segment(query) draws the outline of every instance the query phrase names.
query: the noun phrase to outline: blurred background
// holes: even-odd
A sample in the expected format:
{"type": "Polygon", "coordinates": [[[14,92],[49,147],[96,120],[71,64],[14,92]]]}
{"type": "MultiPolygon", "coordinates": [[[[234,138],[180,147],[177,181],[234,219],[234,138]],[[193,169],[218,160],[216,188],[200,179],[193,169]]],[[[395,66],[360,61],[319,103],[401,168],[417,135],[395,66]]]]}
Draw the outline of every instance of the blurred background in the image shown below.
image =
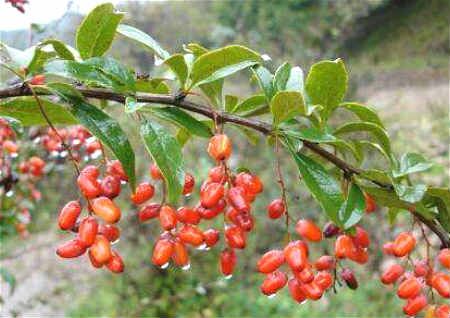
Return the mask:
{"type": "MultiPolygon", "coordinates": [[[[299,305],[291,301],[286,289],[271,300],[260,294],[259,287],[262,277],[255,272],[255,264],[259,256],[269,249],[282,246],[285,232],[283,220],[268,220],[265,206],[280,193],[274,181],[273,150],[257,135],[251,144],[230,127],[228,133],[234,137],[235,154],[231,162],[233,167],[249,167],[263,179],[266,188],[255,204],[256,230],[252,232],[248,248],[239,253],[238,269],[232,280],[224,280],[218,272],[218,247],[208,252],[194,251],[191,255],[191,268],[188,272],[173,268],[161,271],[150,264],[150,255],[158,229],[156,224],[139,224],[136,219],[136,209],[126,200],[120,203],[124,216],[120,224],[123,235],[117,246],[127,265],[123,276],[93,269],[87,259],[59,260],[54,253],[56,245],[68,237],[56,227],[56,217],[61,206],[73,197],[74,187],[73,174],[70,168],[62,169],[40,183],[43,198],[33,215],[29,238],[24,240],[15,236],[1,237],[0,267],[7,268],[17,281],[14,291],[2,281],[0,316],[145,317],[345,317],[400,317],[402,303],[378,281],[378,270],[384,263],[379,244],[411,224],[408,218],[400,216],[394,229],[387,220],[386,211],[380,211],[363,219],[362,224],[372,232],[371,261],[365,267],[350,265],[356,272],[361,287],[356,291],[340,287],[337,294],[327,293],[321,301],[299,305]]],[[[440,186],[449,186],[449,22],[450,2],[446,0],[291,0],[278,1],[245,0],[235,1],[113,1],[126,15],[126,22],[150,34],[171,52],[181,51],[183,43],[196,42],[210,48],[237,42],[271,56],[275,67],[285,60],[301,66],[306,73],[312,63],[322,59],[344,58],[350,74],[350,84],[346,100],[365,103],[376,108],[385,122],[393,141],[393,149],[398,156],[409,151],[421,153],[437,163],[424,181],[440,186]]],[[[76,0],[31,0],[25,16],[2,2],[0,6],[0,39],[11,47],[24,48],[45,38],[54,37],[73,45],[75,31],[83,16],[100,1],[76,0]]],[[[319,208],[298,181],[296,169],[286,154],[283,158],[283,171],[287,179],[291,212],[294,217],[310,217],[322,225],[326,221],[319,208]]],[[[119,38],[109,54],[143,73],[155,75],[153,56],[132,43],[119,38]]],[[[199,180],[206,177],[207,171],[213,164],[205,154],[206,139],[186,144],[184,150],[187,168],[199,180]]],[[[140,143],[132,123],[121,117],[121,123],[128,132],[138,156],[138,172],[142,180],[149,179],[148,171],[149,159],[140,143]]],[[[227,84],[227,91],[242,96],[254,89],[243,76],[234,76],[227,84]]],[[[382,166],[386,163],[375,152],[363,163],[367,166],[382,166]]],[[[314,247],[313,255],[326,252],[330,243],[314,247]]],[[[196,197],[185,200],[188,205],[196,204],[196,197]]],[[[336,120],[346,119],[342,113],[336,120]]]]}

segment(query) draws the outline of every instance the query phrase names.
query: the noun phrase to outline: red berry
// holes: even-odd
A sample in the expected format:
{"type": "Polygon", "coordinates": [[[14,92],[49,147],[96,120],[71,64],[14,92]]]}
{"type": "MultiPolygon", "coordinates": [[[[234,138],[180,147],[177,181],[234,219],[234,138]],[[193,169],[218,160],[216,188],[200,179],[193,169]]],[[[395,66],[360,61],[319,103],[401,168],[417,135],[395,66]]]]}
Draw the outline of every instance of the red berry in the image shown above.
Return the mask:
{"type": "Polygon", "coordinates": [[[144,222],[148,220],[153,219],[159,216],[161,205],[156,203],[151,203],[147,205],[146,205],[139,210],[138,214],[138,218],[140,222],[144,222]]]}
{"type": "Polygon", "coordinates": [[[317,300],[321,298],[323,294],[323,290],[316,282],[312,281],[311,283],[307,284],[301,284],[300,287],[301,290],[306,297],[311,300],[317,300]]]}
{"type": "Polygon", "coordinates": [[[329,272],[325,271],[321,271],[315,276],[314,281],[322,290],[326,290],[332,286],[333,282],[333,278],[331,274],[329,272]]]}
{"type": "Polygon", "coordinates": [[[114,223],[118,222],[121,216],[121,212],[118,206],[110,199],[106,197],[100,197],[92,200],[91,204],[94,214],[98,216],[108,223],[114,223]]]}
{"type": "Polygon", "coordinates": [[[434,312],[434,317],[437,318],[449,318],[450,316],[450,306],[445,304],[437,307],[434,312]]]}
{"type": "Polygon", "coordinates": [[[153,250],[152,261],[154,265],[158,266],[162,266],[169,262],[174,250],[174,244],[171,240],[163,238],[160,238],[156,243],[153,250]]]}
{"type": "Polygon", "coordinates": [[[245,213],[249,213],[250,211],[250,204],[247,202],[245,194],[245,190],[241,187],[237,186],[239,187],[232,187],[232,188],[228,190],[227,197],[228,201],[232,207],[234,207],[237,211],[245,213]]]}
{"type": "Polygon", "coordinates": [[[309,263],[300,271],[293,271],[294,276],[301,282],[305,284],[307,284],[311,283],[314,279],[314,273],[309,263]]]}
{"type": "Polygon", "coordinates": [[[221,252],[220,257],[220,266],[222,274],[226,276],[232,275],[234,271],[235,266],[237,262],[237,258],[233,249],[226,249],[221,252]]]}
{"type": "Polygon", "coordinates": [[[206,244],[208,247],[212,247],[218,242],[219,238],[219,231],[218,231],[215,229],[209,229],[203,232],[204,240],[206,244]]]}
{"type": "Polygon", "coordinates": [[[31,80],[30,79],[30,84],[33,85],[43,85],[45,82],[45,75],[41,74],[36,74],[38,75],[33,76],[31,80]]]}
{"type": "Polygon", "coordinates": [[[286,208],[284,203],[282,199],[275,199],[268,205],[267,209],[269,218],[273,219],[277,219],[281,217],[285,212],[286,208]]]}
{"type": "Polygon", "coordinates": [[[326,238],[330,238],[336,236],[340,231],[339,227],[338,227],[334,224],[330,222],[326,224],[323,230],[323,236],[326,238]]]}
{"type": "Polygon", "coordinates": [[[315,267],[318,271],[329,270],[333,269],[335,267],[336,263],[333,257],[328,255],[324,255],[320,257],[319,257],[315,263],[314,265],[315,267]]]}
{"type": "Polygon", "coordinates": [[[163,205],[160,210],[159,214],[159,218],[161,226],[163,229],[168,231],[171,230],[176,227],[177,221],[177,216],[175,211],[172,207],[167,205],[163,205]]]}
{"type": "Polygon", "coordinates": [[[447,267],[445,268],[450,269],[450,249],[448,248],[444,248],[446,249],[443,249],[439,252],[438,259],[442,266],[447,267]]]}
{"type": "Polygon", "coordinates": [[[300,303],[304,302],[306,299],[306,295],[302,292],[301,288],[301,284],[297,279],[293,278],[288,281],[288,286],[291,297],[297,302],[300,303]]]}
{"type": "Polygon", "coordinates": [[[177,211],[177,218],[179,222],[187,224],[192,224],[196,225],[200,223],[201,217],[197,210],[192,209],[187,207],[179,207],[177,211]]]}
{"type": "Polygon", "coordinates": [[[252,215],[248,213],[241,213],[236,216],[236,220],[235,224],[245,231],[248,232],[252,230],[254,225],[254,219],[252,215]]]}
{"type": "Polygon", "coordinates": [[[219,134],[212,137],[209,142],[207,151],[210,156],[217,161],[225,160],[229,158],[232,152],[232,146],[231,141],[226,134],[219,134]]]}
{"type": "Polygon", "coordinates": [[[210,169],[208,173],[209,181],[211,182],[222,183],[225,181],[226,175],[224,166],[220,165],[210,169]]]}
{"type": "Polygon", "coordinates": [[[366,249],[359,247],[354,247],[347,256],[349,259],[360,264],[364,264],[368,262],[368,254],[367,249],[366,249]]]}
{"type": "Polygon", "coordinates": [[[86,249],[84,245],[77,239],[72,240],[64,243],[59,246],[58,247],[56,251],[57,255],[63,258],[74,258],[79,256],[85,253],[86,249]]]}
{"type": "Polygon", "coordinates": [[[408,299],[407,303],[403,308],[404,313],[409,316],[414,316],[421,311],[427,306],[427,298],[423,295],[421,294],[414,298],[408,299]]]}
{"type": "Polygon", "coordinates": [[[358,283],[355,276],[354,275],[353,271],[347,268],[344,268],[341,272],[341,277],[345,282],[350,289],[354,289],[353,290],[358,288],[358,283]]]}
{"type": "Polygon", "coordinates": [[[242,249],[245,248],[246,244],[246,235],[244,231],[239,227],[234,225],[230,225],[232,226],[227,227],[225,231],[225,237],[228,245],[232,248],[242,249]]]}
{"type": "Polygon", "coordinates": [[[187,173],[185,174],[185,178],[182,195],[187,195],[191,194],[194,188],[195,184],[195,180],[193,176],[191,174],[187,173]]]}
{"type": "Polygon", "coordinates": [[[384,254],[389,255],[394,255],[394,242],[388,242],[384,244],[382,248],[384,254]]]}
{"type": "Polygon", "coordinates": [[[204,238],[203,233],[199,228],[194,225],[190,225],[186,224],[181,227],[178,232],[177,235],[180,240],[185,243],[194,246],[199,246],[204,242],[204,238]]]}
{"type": "Polygon", "coordinates": [[[211,183],[207,183],[203,185],[200,191],[200,201],[202,206],[206,208],[211,208],[217,204],[223,198],[224,194],[224,188],[222,184],[213,182],[211,183]]]}
{"type": "Polygon", "coordinates": [[[412,234],[408,232],[401,232],[396,238],[394,242],[394,246],[393,251],[395,256],[400,257],[406,256],[407,255],[414,249],[416,242],[416,240],[412,234]]]}
{"type": "Polygon", "coordinates": [[[90,250],[93,259],[99,264],[106,264],[111,259],[112,255],[111,249],[110,242],[105,236],[101,235],[97,235],[93,244],[91,245],[90,250]]]}
{"type": "Polygon", "coordinates": [[[90,216],[85,218],[81,221],[79,226],[78,237],[80,241],[83,245],[87,247],[91,246],[94,242],[95,241],[98,230],[98,224],[95,218],[90,216]]]}
{"type": "Polygon", "coordinates": [[[120,230],[117,226],[109,224],[100,224],[98,228],[98,234],[101,234],[105,236],[109,241],[113,243],[115,242],[119,239],[120,235],[120,230]]]}
{"type": "Polygon", "coordinates": [[[308,254],[307,250],[305,247],[306,244],[304,242],[297,240],[299,241],[294,241],[289,243],[284,249],[284,254],[286,262],[291,268],[292,270],[300,272],[304,269],[307,264],[307,260],[308,254]]]}
{"type": "Polygon", "coordinates": [[[152,198],[154,194],[154,186],[147,182],[143,182],[137,186],[135,193],[131,195],[131,199],[134,204],[138,205],[143,203],[152,198]]]}
{"type": "Polygon", "coordinates": [[[352,238],[355,245],[362,248],[367,248],[370,244],[370,240],[368,232],[363,229],[362,227],[358,226],[356,226],[356,233],[352,238]]]}
{"type": "Polygon", "coordinates": [[[282,250],[271,250],[262,255],[257,264],[257,268],[259,272],[267,274],[272,272],[279,268],[284,262],[285,261],[284,254],[282,250]]]}
{"type": "Polygon", "coordinates": [[[189,257],[187,248],[184,243],[178,240],[175,240],[174,245],[172,257],[173,262],[178,266],[179,266],[183,267],[188,265],[189,263],[189,257]]]}
{"type": "Polygon", "coordinates": [[[421,286],[419,282],[414,276],[403,281],[399,286],[397,292],[398,297],[400,298],[407,299],[416,297],[420,292],[421,290],[421,286]]]}
{"type": "Polygon", "coordinates": [[[64,206],[59,215],[58,220],[59,227],[63,230],[69,230],[74,227],[77,220],[81,212],[81,206],[79,202],[80,201],[70,201],[64,206]]]}
{"type": "Polygon", "coordinates": [[[163,178],[163,176],[159,168],[154,164],[153,163],[150,167],[150,174],[153,179],[158,180],[162,180],[163,178]]]}
{"type": "Polygon", "coordinates": [[[336,239],[335,246],[335,257],[339,259],[348,257],[354,248],[355,248],[352,239],[347,235],[341,235],[336,239]]]}
{"type": "Polygon", "coordinates": [[[278,270],[268,274],[267,275],[260,288],[262,293],[268,296],[274,294],[285,286],[287,282],[287,277],[285,273],[278,270]]]}
{"type": "Polygon", "coordinates": [[[111,272],[116,273],[122,273],[124,270],[124,263],[121,257],[116,251],[112,251],[112,256],[108,262],[107,261],[106,266],[111,272]]]}
{"type": "Polygon", "coordinates": [[[121,189],[120,179],[114,176],[110,175],[108,175],[102,180],[100,184],[102,195],[111,199],[113,199],[117,197],[120,193],[121,189]]]}
{"type": "Polygon", "coordinates": [[[367,213],[371,213],[375,211],[377,207],[376,204],[374,200],[369,194],[365,193],[364,192],[365,204],[366,205],[365,212],[367,213]]]}
{"type": "Polygon", "coordinates": [[[237,175],[236,176],[234,182],[236,186],[239,186],[243,188],[248,195],[253,196],[263,191],[263,185],[261,181],[258,176],[251,174],[247,172],[242,172],[237,175]]]}
{"type": "Polygon", "coordinates": [[[128,177],[125,172],[121,163],[119,160],[114,160],[107,163],[107,173],[110,175],[117,177],[122,181],[128,181],[128,177]]]}
{"type": "Polygon", "coordinates": [[[394,264],[390,266],[382,273],[381,278],[381,280],[383,284],[392,284],[394,283],[403,275],[404,271],[403,267],[397,264],[394,264]]]}
{"type": "Polygon", "coordinates": [[[100,185],[96,178],[90,176],[86,174],[81,173],[78,177],[77,179],[77,183],[80,190],[84,196],[88,199],[92,199],[98,197],[102,192],[101,186],[100,185]]]}
{"type": "Polygon", "coordinates": [[[301,236],[304,238],[309,240],[315,242],[321,241],[322,237],[322,233],[320,228],[313,222],[309,220],[302,219],[297,222],[296,227],[296,232],[301,236]]]}
{"type": "Polygon", "coordinates": [[[422,261],[418,261],[414,262],[414,275],[417,277],[425,277],[427,276],[429,272],[429,268],[428,261],[426,260],[420,260],[422,261]]]}
{"type": "Polygon", "coordinates": [[[450,276],[444,273],[440,272],[433,274],[431,281],[432,286],[442,297],[446,298],[450,298],[450,276]]]}

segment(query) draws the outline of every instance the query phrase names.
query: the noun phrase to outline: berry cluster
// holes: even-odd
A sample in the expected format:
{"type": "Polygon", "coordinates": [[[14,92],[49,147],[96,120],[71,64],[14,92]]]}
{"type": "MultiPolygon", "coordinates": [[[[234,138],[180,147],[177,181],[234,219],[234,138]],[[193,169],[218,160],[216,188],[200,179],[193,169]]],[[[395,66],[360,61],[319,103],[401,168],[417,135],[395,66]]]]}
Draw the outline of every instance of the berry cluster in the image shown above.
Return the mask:
{"type": "MultiPolygon", "coordinates": [[[[409,316],[414,316],[424,310],[428,305],[428,301],[425,291],[427,286],[434,301],[434,290],[443,298],[450,299],[450,275],[438,270],[439,263],[443,270],[450,269],[450,248],[442,249],[439,254],[436,262],[428,258],[412,261],[411,254],[416,246],[416,239],[412,233],[408,232],[402,232],[392,242],[388,242],[383,245],[383,253],[399,258],[405,258],[406,264],[402,265],[395,263],[388,266],[383,272],[381,276],[381,282],[386,285],[390,285],[397,284],[397,297],[407,300],[403,309],[404,313],[409,316]],[[408,267],[411,269],[407,272],[408,267]]],[[[446,318],[450,317],[450,307],[446,303],[436,307],[429,307],[435,314],[431,317],[442,318],[446,318]]]]}
{"type": "MultiPolygon", "coordinates": [[[[220,269],[225,276],[231,277],[237,261],[235,249],[242,249],[246,248],[247,233],[253,229],[254,219],[251,213],[251,205],[258,194],[262,192],[263,186],[259,178],[248,172],[241,172],[235,175],[230,171],[226,163],[232,152],[232,145],[230,139],[224,134],[217,134],[210,139],[207,151],[218,164],[209,171],[207,180],[202,183],[199,195],[200,201],[194,208],[183,206],[177,209],[167,204],[150,203],[142,207],[138,213],[139,220],[143,222],[157,217],[163,232],[154,245],[152,260],[153,264],[164,268],[168,266],[171,259],[176,266],[188,269],[190,265],[187,245],[200,249],[208,249],[212,247],[218,242],[220,234],[217,229],[212,229],[203,230],[198,226],[202,220],[212,220],[222,213],[224,217],[224,234],[226,246],[220,255],[220,269]]],[[[186,196],[191,195],[194,189],[195,181],[191,174],[186,174],[183,192],[186,196]]],[[[153,178],[164,183],[164,178],[156,165],[152,165],[149,172],[153,178]]],[[[144,201],[137,198],[134,202],[138,204],[144,201]]]]}
{"type": "MultiPolygon", "coordinates": [[[[325,292],[333,286],[334,281],[338,279],[336,275],[336,267],[340,266],[340,262],[346,258],[362,265],[368,261],[367,249],[370,243],[368,234],[362,227],[358,226],[354,235],[344,234],[332,223],[326,225],[323,232],[312,220],[300,219],[297,223],[295,228],[296,232],[303,240],[290,241],[282,250],[275,249],[264,254],[257,263],[257,270],[266,276],[260,288],[263,294],[272,297],[287,284],[291,296],[295,301],[302,303],[307,300],[319,300],[325,292]],[[328,255],[322,255],[312,263],[309,258],[309,246],[307,242],[321,242],[323,237],[329,238],[339,235],[335,241],[334,256],[328,255]],[[289,279],[285,272],[279,269],[285,263],[293,276],[289,279]]],[[[285,213],[285,206],[280,199],[275,199],[268,207],[268,213],[271,218],[278,217],[285,213]]],[[[350,289],[356,289],[358,284],[352,270],[344,267],[341,272],[341,277],[350,289]]]]}
{"type": "Polygon", "coordinates": [[[61,258],[73,258],[81,256],[88,250],[88,254],[92,265],[96,268],[100,268],[105,265],[111,272],[120,273],[124,271],[124,264],[120,255],[110,247],[111,245],[118,241],[120,234],[119,228],[115,225],[121,218],[121,209],[112,201],[121,193],[121,183],[125,183],[128,179],[119,161],[112,161],[107,163],[106,175],[100,180],[100,172],[98,167],[91,165],[86,166],[80,173],[77,179],[79,189],[87,203],[89,214],[79,221],[79,217],[82,211],[82,207],[79,200],[71,201],[64,206],[59,215],[58,222],[60,229],[77,233],[75,238],[59,246],[56,252],[61,258]]]}

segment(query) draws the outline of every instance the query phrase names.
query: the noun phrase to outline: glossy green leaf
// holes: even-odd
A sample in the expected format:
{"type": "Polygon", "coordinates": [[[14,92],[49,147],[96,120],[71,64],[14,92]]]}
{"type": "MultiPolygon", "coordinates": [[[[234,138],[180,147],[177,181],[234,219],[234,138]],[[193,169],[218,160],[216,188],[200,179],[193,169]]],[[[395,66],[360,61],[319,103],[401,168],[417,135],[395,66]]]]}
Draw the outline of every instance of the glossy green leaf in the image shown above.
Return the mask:
{"type": "Polygon", "coordinates": [[[389,155],[391,154],[391,148],[389,136],[385,130],[379,126],[375,124],[366,122],[350,122],[339,127],[334,131],[334,135],[339,135],[356,132],[368,132],[375,136],[378,142],[385,152],[389,155]]]}
{"type": "Polygon", "coordinates": [[[398,184],[394,183],[394,188],[396,192],[400,199],[406,202],[413,203],[415,203],[421,201],[427,189],[426,185],[422,184],[415,185],[411,186],[402,184],[398,184]]]}
{"type": "Polygon", "coordinates": [[[280,66],[275,72],[273,80],[273,84],[275,88],[276,91],[282,91],[286,90],[286,85],[288,81],[292,67],[289,63],[286,62],[281,65],[280,66]]]}
{"type": "Polygon", "coordinates": [[[290,141],[287,142],[288,148],[298,167],[303,181],[309,189],[314,198],[318,201],[331,221],[335,222],[336,224],[340,223],[338,215],[341,206],[343,202],[343,196],[338,182],[327,172],[323,166],[312,159],[300,153],[298,153],[290,141]]]}
{"type": "Polygon", "coordinates": [[[91,66],[103,73],[113,80],[115,90],[126,91],[135,91],[135,81],[133,72],[118,61],[112,58],[106,57],[107,58],[99,57],[95,57],[84,61],[83,64],[91,66]]]}
{"type": "Polygon", "coordinates": [[[208,52],[208,50],[199,44],[197,43],[190,43],[186,45],[183,45],[184,50],[191,53],[197,58],[202,55],[208,52]]]}
{"type": "Polygon", "coordinates": [[[435,205],[437,208],[439,213],[437,219],[438,217],[439,222],[446,231],[450,234],[450,189],[447,188],[429,187],[426,194],[432,197],[435,201],[435,205]]]}
{"type": "Polygon", "coordinates": [[[363,194],[360,188],[356,184],[352,183],[347,198],[339,209],[338,216],[340,223],[343,227],[345,231],[346,230],[357,224],[361,219],[365,212],[365,199],[363,194]]]}
{"type": "Polygon", "coordinates": [[[40,43],[39,46],[43,47],[48,46],[52,46],[53,49],[61,59],[68,60],[75,60],[75,54],[77,53],[75,49],[58,40],[54,39],[49,39],[40,43]]]}
{"type": "Polygon", "coordinates": [[[352,140],[351,142],[353,145],[355,150],[359,153],[362,158],[365,154],[364,150],[367,149],[373,149],[380,153],[383,157],[387,159],[390,164],[392,165],[394,160],[393,156],[388,154],[379,144],[373,142],[362,140],[352,140]]]}
{"type": "Polygon", "coordinates": [[[264,95],[255,95],[250,97],[235,105],[231,112],[234,113],[241,114],[239,115],[245,116],[250,113],[260,108],[266,106],[268,110],[269,109],[264,95]]]}
{"type": "Polygon", "coordinates": [[[231,45],[226,47],[210,51],[200,56],[194,62],[190,76],[192,82],[191,85],[196,86],[218,80],[233,74],[241,70],[262,62],[261,56],[255,52],[243,46],[237,45],[231,45]]]}
{"type": "Polygon", "coordinates": [[[298,115],[306,115],[306,111],[305,106],[302,95],[298,92],[288,91],[283,91],[277,93],[272,99],[270,105],[270,109],[273,116],[273,122],[275,126],[298,115]]]}
{"type": "Polygon", "coordinates": [[[199,86],[202,91],[208,98],[213,105],[218,108],[222,106],[223,102],[223,86],[224,80],[220,79],[210,83],[203,84],[199,86]]]}
{"type": "Polygon", "coordinates": [[[341,107],[351,112],[357,116],[361,121],[366,122],[370,122],[375,124],[379,126],[384,129],[384,126],[378,115],[374,109],[368,106],[353,102],[347,102],[339,104],[341,105],[338,106],[341,107]]]}
{"type": "Polygon", "coordinates": [[[30,62],[27,67],[29,74],[34,74],[40,72],[44,64],[49,60],[53,58],[57,55],[54,51],[46,49],[43,48],[38,46],[35,50],[34,53],[32,60],[30,62]]]}
{"type": "Polygon", "coordinates": [[[339,104],[342,100],[346,92],[348,83],[348,77],[344,62],[340,59],[332,61],[322,61],[317,63],[312,66],[306,80],[305,89],[310,99],[310,103],[313,105],[319,105],[323,106],[322,115],[325,120],[328,118],[331,113],[339,104]]]}
{"type": "Polygon", "coordinates": [[[147,104],[143,103],[138,103],[135,97],[130,96],[125,98],[125,112],[128,113],[133,113],[139,110],[145,106],[147,104]]]}
{"type": "Polygon", "coordinates": [[[146,48],[151,50],[153,52],[160,58],[164,60],[170,57],[170,55],[167,51],[162,48],[160,44],[151,37],[151,36],[140,30],[131,26],[123,24],[120,24],[117,29],[118,33],[141,44],[146,48]]]}
{"type": "Polygon", "coordinates": [[[76,46],[82,59],[87,59],[91,57],[102,56],[110,47],[113,41],[116,31],[116,29],[123,17],[123,13],[116,13],[114,7],[111,3],[105,3],[94,8],[84,19],[78,29],[76,35],[76,46]]]}
{"type": "Polygon", "coordinates": [[[377,182],[385,184],[391,184],[392,182],[391,178],[390,177],[386,172],[374,169],[367,169],[369,170],[362,171],[358,176],[368,180],[378,181],[377,182]]]}
{"type": "Polygon", "coordinates": [[[176,136],[175,137],[178,142],[182,148],[186,143],[187,143],[192,136],[184,127],[181,127],[177,132],[176,136]]]}
{"type": "Polygon", "coordinates": [[[189,72],[187,63],[186,63],[184,55],[180,54],[175,54],[164,60],[164,64],[166,64],[176,76],[178,79],[182,87],[184,87],[188,76],[188,72],[189,72]]]}
{"type": "Polygon", "coordinates": [[[434,165],[426,159],[420,154],[416,153],[405,153],[401,158],[399,164],[399,169],[393,171],[393,176],[396,178],[408,175],[414,173],[425,171],[431,168],[434,165]]]}
{"type": "Polygon", "coordinates": [[[170,93],[170,89],[168,85],[161,79],[138,79],[137,81],[136,79],[135,87],[137,92],[141,92],[159,94],[168,94],[170,93]]]}
{"type": "Polygon", "coordinates": [[[265,96],[268,103],[270,102],[276,91],[274,86],[273,83],[273,75],[264,67],[260,65],[258,65],[254,67],[253,66],[252,70],[265,96]]]}
{"type": "Polygon", "coordinates": [[[395,224],[396,221],[398,216],[401,212],[405,211],[405,210],[394,207],[390,207],[388,210],[388,217],[389,223],[391,226],[395,224]]]}
{"type": "Polygon", "coordinates": [[[157,117],[174,123],[181,127],[183,127],[192,135],[207,138],[211,137],[212,133],[210,129],[207,125],[193,117],[186,112],[176,107],[147,107],[146,110],[157,117]]]}
{"type": "Polygon", "coordinates": [[[158,124],[148,121],[142,124],[140,132],[147,150],[156,164],[159,168],[164,177],[166,189],[167,198],[171,204],[176,204],[182,192],[184,181],[184,174],[182,153],[181,148],[177,140],[173,137],[158,124]]]}
{"type": "MultiPolygon", "coordinates": [[[[0,116],[6,116],[14,118],[22,123],[25,127],[38,125],[40,126],[48,124],[42,115],[36,101],[33,97],[29,96],[27,97],[21,97],[0,101],[0,116]]],[[[77,124],[77,119],[63,106],[53,102],[45,98],[41,97],[40,98],[43,108],[52,123],[57,124],[64,124],[66,125],[77,124]]]]}
{"type": "Polygon", "coordinates": [[[17,71],[23,67],[27,67],[33,58],[36,47],[34,46],[29,48],[25,50],[21,50],[11,47],[7,45],[0,41],[0,56],[5,60],[7,65],[17,71]]]}
{"type": "Polygon", "coordinates": [[[238,102],[238,97],[233,95],[226,95],[225,98],[225,111],[228,112],[233,112],[233,111],[236,106],[238,102]]]}
{"type": "Polygon", "coordinates": [[[287,81],[285,85],[285,90],[300,91],[303,95],[304,99],[307,100],[307,97],[304,91],[304,76],[303,71],[300,67],[296,66],[291,68],[289,76],[287,81]]]}

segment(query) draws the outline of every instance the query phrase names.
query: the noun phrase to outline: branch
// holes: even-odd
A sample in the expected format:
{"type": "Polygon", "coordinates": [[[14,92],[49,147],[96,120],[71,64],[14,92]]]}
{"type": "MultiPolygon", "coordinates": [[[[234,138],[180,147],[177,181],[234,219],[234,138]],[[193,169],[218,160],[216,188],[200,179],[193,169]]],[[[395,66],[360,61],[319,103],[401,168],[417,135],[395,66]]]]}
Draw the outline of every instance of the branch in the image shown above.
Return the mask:
{"type": "MultiPolygon", "coordinates": [[[[253,119],[249,119],[223,112],[214,110],[201,104],[186,100],[184,97],[161,94],[137,93],[135,97],[138,102],[153,103],[169,105],[175,106],[214,119],[218,119],[222,122],[228,122],[254,129],[265,135],[270,135],[273,130],[272,125],[262,121],[253,119]]],[[[362,170],[347,163],[332,153],[323,148],[318,144],[306,140],[302,140],[304,146],[342,170],[347,177],[362,174],[362,170]]],[[[74,87],[87,98],[91,98],[114,101],[124,103],[126,96],[108,89],[81,87],[74,87]]],[[[416,212],[411,212],[416,218],[429,227],[440,239],[443,247],[450,247],[450,236],[437,225],[434,220],[428,220],[416,212]]],[[[31,91],[27,86],[21,85],[17,85],[6,89],[0,90],[0,99],[12,97],[27,96],[32,95],[31,91]]],[[[392,185],[380,183],[374,180],[370,180],[374,183],[383,188],[392,189],[392,185]]],[[[50,93],[44,92],[35,92],[40,95],[50,95],[50,93]]]]}

